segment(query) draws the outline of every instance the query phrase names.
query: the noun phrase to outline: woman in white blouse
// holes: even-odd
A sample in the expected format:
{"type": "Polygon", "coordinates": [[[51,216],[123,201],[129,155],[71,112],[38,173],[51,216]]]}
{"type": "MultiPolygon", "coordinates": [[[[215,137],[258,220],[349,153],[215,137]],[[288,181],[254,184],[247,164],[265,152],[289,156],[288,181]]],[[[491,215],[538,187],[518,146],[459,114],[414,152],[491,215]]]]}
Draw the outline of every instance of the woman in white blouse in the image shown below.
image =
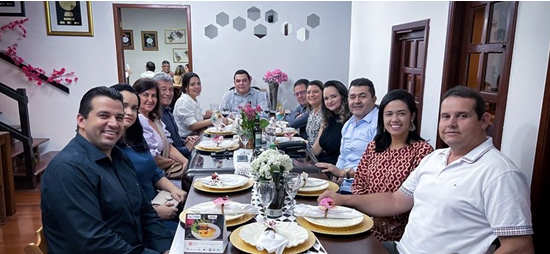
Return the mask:
{"type": "Polygon", "coordinates": [[[148,78],[140,78],[132,85],[140,97],[139,120],[143,128],[143,135],[149,147],[151,155],[155,158],[158,166],[164,169],[170,168],[176,161],[182,164],[185,170],[189,161],[171,144],[170,134],[165,128],[164,124],[161,120],[159,100],[160,100],[160,93],[157,83],[148,78]]]}
{"type": "Polygon", "coordinates": [[[199,133],[208,127],[213,125],[211,119],[212,113],[210,110],[206,110],[205,115],[202,114],[202,110],[198,101],[197,98],[201,93],[202,89],[200,78],[196,73],[188,72],[182,77],[182,96],[176,101],[173,112],[176,123],[178,127],[180,136],[184,138],[194,133],[199,133]]]}

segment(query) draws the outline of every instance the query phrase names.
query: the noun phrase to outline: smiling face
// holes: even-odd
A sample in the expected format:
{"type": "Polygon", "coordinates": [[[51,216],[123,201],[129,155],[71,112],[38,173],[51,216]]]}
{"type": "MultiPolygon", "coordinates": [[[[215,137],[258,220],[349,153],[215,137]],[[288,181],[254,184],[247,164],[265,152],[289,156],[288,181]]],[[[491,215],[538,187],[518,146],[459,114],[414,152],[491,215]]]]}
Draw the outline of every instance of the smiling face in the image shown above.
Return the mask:
{"type": "Polygon", "coordinates": [[[251,81],[246,74],[242,73],[244,74],[236,74],[234,78],[234,83],[235,89],[239,95],[245,95],[249,92],[251,84],[251,81]]]}
{"type": "Polygon", "coordinates": [[[342,97],[338,92],[338,91],[335,87],[331,86],[327,87],[323,90],[323,97],[325,105],[329,110],[337,114],[339,114],[340,108],[341,110],[342,97]]]}
{"type": "Polygon", "coordinates": [[[189,82],[189,86],[186,89],[186,93],[191,97],[194,99],[195,99],[200,95],[202,90],[202,86],[199,78],[197,77],[192,77],[189,82]]]}
{"type": "Polygon", "coordinates": [[[173,84],[172,82],[162,81],[157,81],[158,85],[159,85],[160,95],[160,102],[162,106],[169,106],[171,103],[174,95],[173,84]]]}
{"type": "Polygon", "coordinates": [[[120,91],[123,96],[123,103],[124,117],[123,124],[125,129],[126,129],[136,122],[137,116],[139,108],[138,98],[137,95],[131,92],[127,91],[120,91]]]}
{"type": "Polygon", "coordinates": [[[139,94],[139,95],[141,102],[139,112],[144,115],[147,116],[155,107],[157,103],[157,96],[158,96],[155,88],[151,88],[151,89],[145,91],[139,94]]]}
{"type": "Polygon", "coordinates": [[[307,102],[314,108],[316,108],[320,106],[322,101],[322,91],[320,87],[316,85],[309,85],[307,89],[307,102]]]}
{"type": "Polygon", "coordinates": [[[301,84],[294,87],[294,95],[300,105],[305,105],[307,101],[306,96],[306,86],[305,84],[301,84]]]}
{"type": "Polygon", "coordinates": [[[396,99],[388,103],[383,110],[383,115],[384,127],[387,132],[391,135],[393,141],[395,139],[406,141],[411,123],[414,118],[414,116],[409,109],[406,103],[401,100],[396,99]]]}
{"type": "Polygon", "coordinates": [[[488,113],[484,113],[479,121],[478,117],[474,109],[476,104],[476,100],[469,98],[464,98],[451,96],[446,98],[442,103],[439,124],[439,134],[441,138],[451,149],[453,151],[464,154],[476,147],[486,139],[485,129],[488,127],[490,115],[488,113]]]}
{"type": "Polygon", "coordinates": [[[351,112],[357,119],[362,119],[375,107],[375,103],[377,98],[371,94],[368,86],[351,86],[349,90],[348,100],[348,104],[351,112]]]}
{"type": "Polygon", "coordinates": [[[81,114],[77,114],[77,124],[79,128],[79,134],[81,135],[92,144],[109,156],[112,149],[123,134],[124,128],[123,122],[124,114],[122,103],[118,100],[112,99],[106,96],[97,96],[91,100],[92,109],[89,113],[87,119],[81,114]]]}

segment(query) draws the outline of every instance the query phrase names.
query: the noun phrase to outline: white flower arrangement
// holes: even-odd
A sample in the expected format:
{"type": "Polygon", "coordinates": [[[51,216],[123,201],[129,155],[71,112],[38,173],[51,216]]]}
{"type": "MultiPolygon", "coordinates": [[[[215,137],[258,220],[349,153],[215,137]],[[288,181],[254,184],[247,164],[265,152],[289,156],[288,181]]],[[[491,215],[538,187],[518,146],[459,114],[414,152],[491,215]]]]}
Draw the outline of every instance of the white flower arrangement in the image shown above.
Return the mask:
{"type": "Polygon", "coordinates": [[[292,162],[289,156],[281,154],[275,150],[270,149],[263,152],[256,158],[252,161],[251,166],[252,170],[257,173],[258,177],[268,180],[272,179],[272,173],[275,171],[280,170],[282,176],[285,175],[292,170],[293,166],[292,162]]]}

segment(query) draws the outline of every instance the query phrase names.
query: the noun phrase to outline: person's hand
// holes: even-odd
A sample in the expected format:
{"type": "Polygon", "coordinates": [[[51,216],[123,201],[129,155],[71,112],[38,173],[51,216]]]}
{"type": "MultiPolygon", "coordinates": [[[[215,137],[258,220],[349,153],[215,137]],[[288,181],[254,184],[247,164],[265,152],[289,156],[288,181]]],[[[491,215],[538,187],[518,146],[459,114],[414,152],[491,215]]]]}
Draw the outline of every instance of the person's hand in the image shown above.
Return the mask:
{"type": "Polygon", "coordinates": [[[175,200],[180,203],[184,201],[186,199],[187,193],[183,190],[178,188],[172,191],[171,194],[174,199],[175,200]]]}
{"type": "Polygon", "coordinates": [[[164,220],[169,220],[174,218],[177,216],[177,212],[178,210],[174,204],[172,203],[165,203],[165,204],[154,206],[154,208],[156,211],[159,217],[164,220]]]}
{"type": "Polygon", "coordinates": [[[206,110],[204,116],[205,119],[211,118],[212,116],[212,111],[210,110],[206,110]]]}
{"type": "Polygon", "coordinates": [[[316,163],[315,166],[321,169],[323,173],[327,173],[327,172],[331,173],[335,176],[342,178],[343,177],[342,172],[342,170],[340,170],[335,166],[333,164],[321,162],[320,163],[316,163]]]}
{"type": "Polygon", "coordinates": [[[344,179],[343,177],[339,177],[333,176],[332,181],[339,185],[341,185],[343,183],[344,179]]]}
{"type": "Polygon", "coordinates": [[[193,136],[188,136],[185,141],[185,147],[190,151],[192,151],[198,142],[199,140],[199,136],[195,136],[197,135],[193,136]]]}
{"type": "Polygon", "coordinates": [[[390,218],[386,217],[382,217],[378,218],[374,218],[374,227],[381,233],[385,234],[389,234],[394,231],[393,230],[399,226],[399,223],[396,221],[390,218]]]}
{"type": "Polygon", "coordinates": [[[331,198],[334,202],[335,205],[343,205],[343,195],[337,194],[336,192],[329,190],[327,190],[320,195],[317,200],[319,202],[324,198],[331,198]]]}

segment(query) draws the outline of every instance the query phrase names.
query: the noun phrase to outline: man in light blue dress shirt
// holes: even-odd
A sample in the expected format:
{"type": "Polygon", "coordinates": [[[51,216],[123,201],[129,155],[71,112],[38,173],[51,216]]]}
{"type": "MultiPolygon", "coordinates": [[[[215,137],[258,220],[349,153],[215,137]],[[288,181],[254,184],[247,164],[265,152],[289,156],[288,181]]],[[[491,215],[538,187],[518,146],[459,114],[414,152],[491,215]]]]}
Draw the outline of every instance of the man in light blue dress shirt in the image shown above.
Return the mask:
{"type": "Polygon", "coordinates": [[[351,194],[351,185],[354,179],[349,174],[349,170],[357,167],[362,156],[367,147],[368,143],[372,141],[377,131],[378,108],[375,104],[376,100],[374,85],[368,78],[358,78],[351,82],[348,95],[348,99],[349,107],[353,115],[344,125],[342,129],[342,137],[339,156],[336,165],[325,163],[317,163],[316,166],[324,170],[332,171],[337,170],[342,170],[346,171],[346,177],[342,179],[337,180],[341,183],[339,192],[343,194],[351,194]]]}
{"type": "Polygon", "coordinates": [[[256,89],[251,89],[251,78],[249,74],[246,70],[241,70],[236,71],[234,75],[234,88],[224,94],[222,98],[222,108],[224,107],[228,108],[232,112],[240,112],[239,106],[243,106],[248,103],[253,106],[260,105],[263,110],[269,110],[267,100],[265,93],[263,93],[256,89]]]}

